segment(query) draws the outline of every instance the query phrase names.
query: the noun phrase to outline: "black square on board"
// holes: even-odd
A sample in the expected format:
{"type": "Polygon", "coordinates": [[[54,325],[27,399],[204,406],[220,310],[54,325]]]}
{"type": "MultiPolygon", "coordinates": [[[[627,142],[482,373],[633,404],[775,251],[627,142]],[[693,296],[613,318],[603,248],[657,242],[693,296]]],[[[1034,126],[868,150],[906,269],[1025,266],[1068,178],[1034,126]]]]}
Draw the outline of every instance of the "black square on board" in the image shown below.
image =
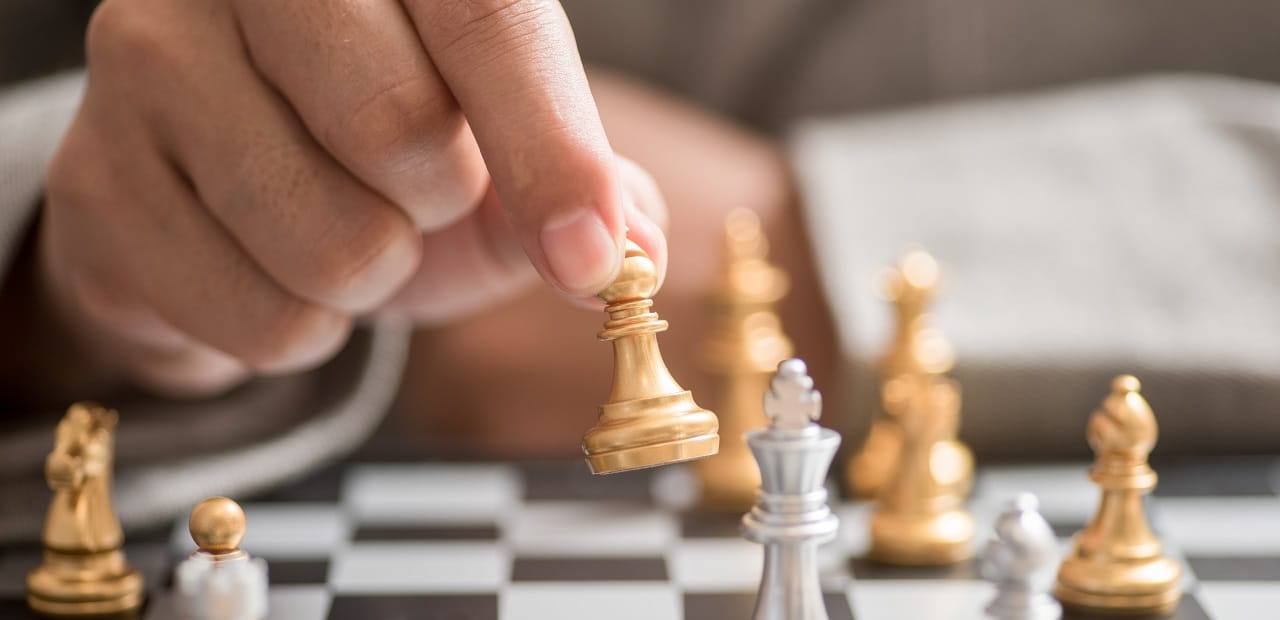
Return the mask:
{"type": "Polygon", "coordinates": [[[498,620],[498,596],[494,594],[474,595],[365,596],[338,596],[334,598],[328,617],[331,620],[498,620]]]}

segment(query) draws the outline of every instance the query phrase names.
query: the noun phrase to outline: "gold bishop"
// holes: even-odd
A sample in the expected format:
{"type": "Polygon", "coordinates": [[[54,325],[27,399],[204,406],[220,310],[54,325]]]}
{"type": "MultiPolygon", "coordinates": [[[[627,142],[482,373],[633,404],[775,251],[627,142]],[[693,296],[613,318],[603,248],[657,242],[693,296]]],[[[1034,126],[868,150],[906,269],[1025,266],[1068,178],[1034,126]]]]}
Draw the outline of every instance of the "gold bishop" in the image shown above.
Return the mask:
{"type": "Polygon", "coordinates": [[[1082,611],[1115,615],[1166,615],[1173,612],[1180,599],[1181,566],[1163,554],[1161,542],[1150,531],[1141,497],[1156,487],[1157,475],[1148,465],[1148,457],[1157,440],[1157,424],[1152,410],[1141,394],[1139,380],[1129,375],[1121,375],[1113,380],[1110,394],[1092,415],[1087,428],[1088,442],[1097,456],[1089,477],[1102,489],[1101,503],[1091,522],[1075,536],[1072,551],[1060,567],[1054,594],[1065,606],[1082,611]]]}

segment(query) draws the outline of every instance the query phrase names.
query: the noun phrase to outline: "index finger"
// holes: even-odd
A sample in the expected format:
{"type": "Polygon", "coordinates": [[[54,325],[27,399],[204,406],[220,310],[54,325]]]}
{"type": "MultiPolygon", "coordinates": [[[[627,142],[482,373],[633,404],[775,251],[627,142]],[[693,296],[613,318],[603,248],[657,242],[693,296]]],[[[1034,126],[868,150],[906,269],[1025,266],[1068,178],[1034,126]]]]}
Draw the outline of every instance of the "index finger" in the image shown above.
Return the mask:
{"type": "Polygon", "coordinates": [[[566,16],[555,0],[403,0],[429,54],[467,117],[505,210],[533,265],[548,281],[572,296],[592,295],[609,284],[620,268],[625,230],[622,193],[613,156],[598,115],[566,16]]]}

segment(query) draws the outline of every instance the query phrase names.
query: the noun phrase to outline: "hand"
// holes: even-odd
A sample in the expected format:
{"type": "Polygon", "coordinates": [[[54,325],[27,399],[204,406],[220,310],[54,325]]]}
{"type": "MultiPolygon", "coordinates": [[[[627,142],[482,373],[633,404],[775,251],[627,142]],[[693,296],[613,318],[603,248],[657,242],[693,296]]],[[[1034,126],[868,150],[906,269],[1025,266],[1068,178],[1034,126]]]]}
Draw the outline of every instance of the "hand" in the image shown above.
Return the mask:
{"type": "Polygon", "coordinates": [[[166,391],[200,393],[223,389],[253,372],[283,373],[315,365],[331,356],[345,341],[354,317],[378,310],[434,321],[446,320],[513,294],[536,272],[567,296],[587,296],[606,286],[619,268],[624,230],[665,269],[665,241],[658,225],[666,211],[652,181],[637,166],[616,158],[605,137],[566,19],[553,0],[183,0],[107,0],[96,12],[88,33],[89,81],[81,109],[48,173],[47,206],[40,230],[39,269],[50,296],[74,329],[134,378],[166,391]]]}

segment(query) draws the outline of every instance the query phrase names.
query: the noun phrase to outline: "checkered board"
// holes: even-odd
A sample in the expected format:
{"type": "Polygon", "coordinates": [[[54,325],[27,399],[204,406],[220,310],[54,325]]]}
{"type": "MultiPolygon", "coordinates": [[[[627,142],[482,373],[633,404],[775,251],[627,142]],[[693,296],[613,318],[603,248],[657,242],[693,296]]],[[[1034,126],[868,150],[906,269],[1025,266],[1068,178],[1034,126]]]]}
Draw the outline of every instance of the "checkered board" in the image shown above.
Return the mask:
{"type": "MultiPolygon", "coordinates": [[[[337,467],[257,501],[245,501],[249,530],[242,547],[269,560],[271,617],[286,620],[360,619],[575,620],[702,620],[750,617],[761,569],[762,549],[739,536],[737,517],[708,514],[685,508],[692,489],[688,472],[677,467],[594,478],[579,462],[524,464],[356,464],[337,467]]],[[[1149,507],[1154,526],[1187,570],[1186,593],[1174,619],[1275,617],[1280,606],[1280,502],[1273,490],[1272,461],[1251,460],[1192,467],[1161,468],[1161,485],[1149,507]]],[[[839,537],[821,550],[825,601],[832,620],[947,619],[979,618],[994,588],[980,579],[973,563],[938,569],[892,568],[865,561],[869,504],[843,501],[832,504],[842,523],[839,537]]],[[[1005,500],[1022,490],[1034,491],[1066,550],[1070,534],[1085,524],[1097,504],[1098,492],[1086,478],[1084,465],[988,468],[979,473],[970,507],[979,523],[987,528],[1005,500]]],[[[130,537],[129,558],[150,580],[147,620],[177,617],[167,586],[175,562],[193,548],[183,521],[170,532],[130,537]]],[[[21,575],[38,561],[38,550],[0,549],[0,618],[24,618],[21,575]]]]}

